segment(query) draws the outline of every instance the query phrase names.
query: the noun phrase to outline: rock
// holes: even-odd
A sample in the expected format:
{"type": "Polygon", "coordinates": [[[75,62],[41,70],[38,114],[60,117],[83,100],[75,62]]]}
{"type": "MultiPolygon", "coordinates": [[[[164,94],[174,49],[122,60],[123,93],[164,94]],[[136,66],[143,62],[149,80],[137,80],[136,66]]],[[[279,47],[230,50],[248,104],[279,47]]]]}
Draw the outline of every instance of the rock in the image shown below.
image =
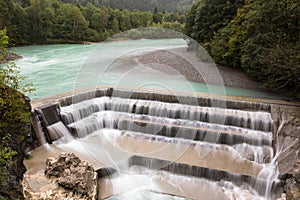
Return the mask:
{"type": "Polygon", "coordinates": [[[280,197],[275,200],[286,200],[286,194],[284,193],[282,193],[280,197]]]}
{"type": "Polygon", "coordinates": [[[276,149],[280,150],[277,160],[278,162],[278,169],[281,174],[287,174],[283,180],[283,189],[286,194],[286,200],[300,200],[300,157],[299,153],[300,145],[300,107],[295,106],[281,105],[272,105],[271,110],[272,117],[274,125],[273,128],[273,138],[275,138],[274,144],[276,149]]]}
{"type": "Polygon", "coordinates": [[[289,200],[299,200],[300,198],[300,185],[295,181],[293,177],[288,179],[287,178],[285,185],[284,190],[285,188],[286,194],[286,199],[289,200]]]}
{"type": "Polygon", "coordinates": [[[57,158],[55,158],[51,157],[46,160],[46,167],[45,174],[50,177],[54,176],[59,178],[66,169],[67,168],[71,168],[71,166],[78,166],[78,165],[81,161],[78,157],[71,153],[63,153],[57,158]]]}
{"type": "MultiPolygon", "coordinates": [[[[23,121],[12,120],[12,122],[10,118],[2,117],[6,115],[2,113],[2,115],[0,118],[1,124],[9,124],[0,128],[0,143],[5,141],[4,146],[9,147],[17,153],[12,158],[12,164],[5,166],[8,173],[8,177],[0,188],[0,198],[11,199],[24,199],[23,194],[23,189],[21,183],[23,176],[26,171],[23,161],[25,156],[25,150],[28,145],[28,138],[31,133],[31,126],[28,115],[28,122],[25,122],[25,116],[23,121]],[[10,137],[5,139],[7,135],[6,133],[10,133],[10,137]]],[[[18,112],[25,114],[26,112],[30,114],[31,108],[30,103],[30,99],[25,96],[19,92],[12,89],[7,86],[3,85],[0,88],[0,96],[8,99],[12,96],[17,99],[21,100],[17,102],[23,102],[19,108],[18,112]]],[[[19,116],[14,116],[17,120],[19,116]]],[[[3,168],[3,163],[0,167],[3,168]]]]}
{"type": "MultiPolygon", "coordinates": [[[[292,173],[290,179],[294,180],[293,181],[289,181],[293,183],[294,187],[295,190],[295,187],[298,187],[299,195],[300,193],[300,158],[298,158],[295,165],[292,173]]],[[[300,196],[299,197],[300,199],[300,196]]]]}
{"type": "Polygon", "coordinates": [[[79,196],[58,186],[57,183],[53,180],[48,179],[43,172],[42,173],[38,173],[30,175],[26,174],[24,177],[23,184],[24,195],[26,199],[31,200],[43,199],[46,200],[82,200],[86,199],[79,196]]]}
{"type": "Polygon", "coordinates": [[[45,175],[49,178],[54,179],[56,183],[60,186],[64,188],[77,194],[85,199],[96,199],[97,193],[97,174],[93,167],[86,162],[79,159],[75,154],[71,153],[63,153],[57,158],[48,158],[46,162],[46,166],[45,175]]]}
{"type": "Polygon", "coordinates": [[[286,177],[284,185],[284,190],[286,193],[286,199],[289,200],[300,200],[300,158],[298,158],[294,167],[294,169],[291,174],[288,174],[284,177],[286,177]]]}

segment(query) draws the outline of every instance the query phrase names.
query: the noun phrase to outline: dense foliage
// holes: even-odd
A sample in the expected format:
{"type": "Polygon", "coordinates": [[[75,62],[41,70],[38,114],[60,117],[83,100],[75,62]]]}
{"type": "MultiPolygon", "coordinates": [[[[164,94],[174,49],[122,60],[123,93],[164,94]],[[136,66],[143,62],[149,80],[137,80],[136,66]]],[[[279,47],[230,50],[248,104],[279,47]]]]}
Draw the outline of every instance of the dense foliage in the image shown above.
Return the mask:
{"type": "MultiPolygon", "coordinates": [[[[18,69],[15,64],[10,62],[11,63],[0,64],[0,199],[18,199],[22,197],[22,193],[13,190],[15,189],[11,182],[17,182],[19,177],[17,177],[19,173],[15,171],[22,170],[16,165],[20,164],[13,158],[19,153],[20,149],[18,145],[22,142],[28,133],[27,126],[30,122],[30,108],[24,96],[21,92],[29,92],[32,90],[30,85],[21,85],[20,82],[25,78],[21,76],[18,69]]],[[[6,53],[6,46],[8,43],[8,38],[6,35],[6,30],[0,30],[0,62],[6,53]]]]}
{"type": "Polygon", "coordinates": [[[300,90],[300,2],[297,0],[279,0],[275,1],[259,0],[231,1],[211,0],[202,0],[196,5],[195,5],[187,15],[187,20],[186,33],[205,46],[217,63],[232,67],[241,68],[252,77],[262,82],[265,87],[273,89],[287,88],[293,94],[298,94],[300,90]],[[222,8],[218,10],[221,3],[223,3],[222,8]]]}
{"type": "Polygon", "coordinates": [[[7,31],[4,29],[5,30],[0,30],[0,60],[2,60],[7,52],[6,51],[6,47],[8,44],[8,38],[6,34],[7,31]]]}
{"type": "Polygon", "coordinates": [[[197,41],[201,41],[201,43],[209,42],[212,37],[216,31],[223,27],[235,16],[238,6],[240,6],[240,0],[202,0],[197,4],[193,6],[191,10],[187,15],[187,19],[186,32],[197,41]]]}
{"type": "Polygon", "coordinates": [[[64,3],[58,0],[23,0],[16,3],[12,0],[0,0],[0,29],[6,28],[10,40],[10,44],[19,45],[53,43],[69,43],[85,41],[102,41],[113,35],[123,31],[129,30],[133,28],[148,27],[148,26],[161,27],[173,29],[179,31],[183,31],[184,16],[177,13],[173,13],[159,12],[157,9],[152,12],[132,11],[115,9],[104,7],[99,7],[95,6],[90,2],[83,6],[68,3],[64,3]]]}
{"type": "Polygon", "coordinates": [[[145,11],[154,11],[157,7],[159,12],[164,12],[162,11],[171,12],[186,13],[191,7],[194,4],[198,2],[198,0],[61,0],[62,2],[76,4],[85,6],[89,2],[96,6],[101,6],[108,7],[114,9],[130,10],[132,11],[136,10],[145,11]]]}

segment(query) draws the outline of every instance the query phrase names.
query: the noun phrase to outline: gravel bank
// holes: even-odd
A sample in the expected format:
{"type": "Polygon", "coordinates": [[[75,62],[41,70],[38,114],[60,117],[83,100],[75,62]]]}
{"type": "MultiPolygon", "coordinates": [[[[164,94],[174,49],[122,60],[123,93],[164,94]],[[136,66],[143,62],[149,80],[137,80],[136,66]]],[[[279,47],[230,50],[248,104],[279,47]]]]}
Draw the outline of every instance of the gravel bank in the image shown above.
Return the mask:
{"type": "Polygon", "coordinates": [[[186,79],[197,82],[212,84],[222,85],[239,88],[250,89],[262,91],[260,84],[252,80],[243,72],[239,70],[225,67],[221,66],[216,66],[212,63],[207,62],[203,62],[199,59],[195,53],[191,51],[187,51],[187,48],[176,48],[174,49],[164,50],[152,52],[137,56],[136,59],[139,63],[144,64],[158,70],[173,74],[178,73],[184,76],[186,79]]]}

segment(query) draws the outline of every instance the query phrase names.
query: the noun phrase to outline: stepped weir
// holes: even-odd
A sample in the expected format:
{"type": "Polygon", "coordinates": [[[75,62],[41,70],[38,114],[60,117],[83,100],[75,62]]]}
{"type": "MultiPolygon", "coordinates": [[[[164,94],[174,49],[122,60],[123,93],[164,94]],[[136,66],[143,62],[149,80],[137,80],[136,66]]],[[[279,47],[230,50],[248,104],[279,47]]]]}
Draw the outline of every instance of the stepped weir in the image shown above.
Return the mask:
{"type": "Polygon", "coordinates": [[[236,99],[236,98],[187,93],[173,94],[158,90],[141,90],[133,91],[126,89],[108,87],[62,95],[38,102],[33,102],[34,115],[33,122],[36,135],[40,144],[50,143],[33,151],[44,155],[47,152],[73,151],[92,164],[98,170],[100,191],[98,199],[113,199],[117,194],[121,197],[126,193],[142,186],[147,191],[170,194],[180,197],[192,199],[276,199],[282,194],[282,180],[284,176],[292,171],[296,161],[300,144],[299,105],[290,105],[286,102],[272,101],[236,99]]]}

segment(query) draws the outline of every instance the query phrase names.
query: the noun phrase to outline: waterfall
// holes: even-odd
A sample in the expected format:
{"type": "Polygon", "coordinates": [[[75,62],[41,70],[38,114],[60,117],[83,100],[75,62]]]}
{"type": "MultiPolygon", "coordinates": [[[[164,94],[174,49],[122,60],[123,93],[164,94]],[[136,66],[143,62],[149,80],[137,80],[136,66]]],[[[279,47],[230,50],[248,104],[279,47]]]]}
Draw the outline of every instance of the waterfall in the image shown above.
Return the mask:
{"type": "MultiPolygon", "coordinates": [[[[104,186],[114,195],[126,196],[128,191],[144,190],[153,196],[160,195],[157,193],[168,193],[182,197],[193,198],[193,193],[189,195],[168,190],[168,188],[158,189],[157,181],[161,183],[163,177],[168,177],[168,184],[175,185],[185,188],[183,184],[176,181],[186,182],[186,184],[202,184],[201,190],[203,194],[207,191],[219,191],[217,195],[221,198],[244,199],[246,195],[258,199],[273,199],[276,195],[275,190],[279,183],[279,173],[277,167],[277,158],[280,153],[276,148],[274,152],[273,140],[274,124],[270,111],[270,105],[237,101],[212,100],[203,98],[196,99],[197,105],[190,100],[180,102],[172,96],[154,94],[136,93],[130,94],[120,91],[110,91],[97,90],[93,92],[82,93],[60,99],[48,109],[42,108],[38,110],[45,123],[47,137],[54,141],[62,141],[67,142],[80,140],[85,151],[96,161],[117,172],[101,178],[101,184],[111,181],[111,186],[104,186]],[[145,178],[147,185],[152,187],[141,188],[135,185],[127,191],[115,191],[114,181],[121,180],[129,183],[132,179],[125,173],[129,173],[133,168],[135,176],[145,178]],[[57,113],[49,115],[49,110],[57,113]],[[136,167],[144,167],[143,172],[136,167]],[[141,173],[152,174],[140,176],[141,173]],[[48,121],[46,115],[51,116],[48,121]]],[[[76,150],[76,146],[68,145],[68,148],[76,150]]]]}
{"type": "Polygon", "coordinates": [[[34,130],[39,143],[42,145],[46,144],[47,142],[45,138],[45,137],[42,125],[41,124],[41,120],[39,118],[38,114],[34,112],[33,113],[31,117],[31,123],[34,130]]]}
{"type": "Polygon", "coordinates": [[[60,139],[60,140],[69,141],[72,139],[72,135],[71,134],[64,124],[62,122],[58,122],[56,123],[51,125],[47,127],[48,132],[49,136],[53,142],[54,141],[60,139]]]}

